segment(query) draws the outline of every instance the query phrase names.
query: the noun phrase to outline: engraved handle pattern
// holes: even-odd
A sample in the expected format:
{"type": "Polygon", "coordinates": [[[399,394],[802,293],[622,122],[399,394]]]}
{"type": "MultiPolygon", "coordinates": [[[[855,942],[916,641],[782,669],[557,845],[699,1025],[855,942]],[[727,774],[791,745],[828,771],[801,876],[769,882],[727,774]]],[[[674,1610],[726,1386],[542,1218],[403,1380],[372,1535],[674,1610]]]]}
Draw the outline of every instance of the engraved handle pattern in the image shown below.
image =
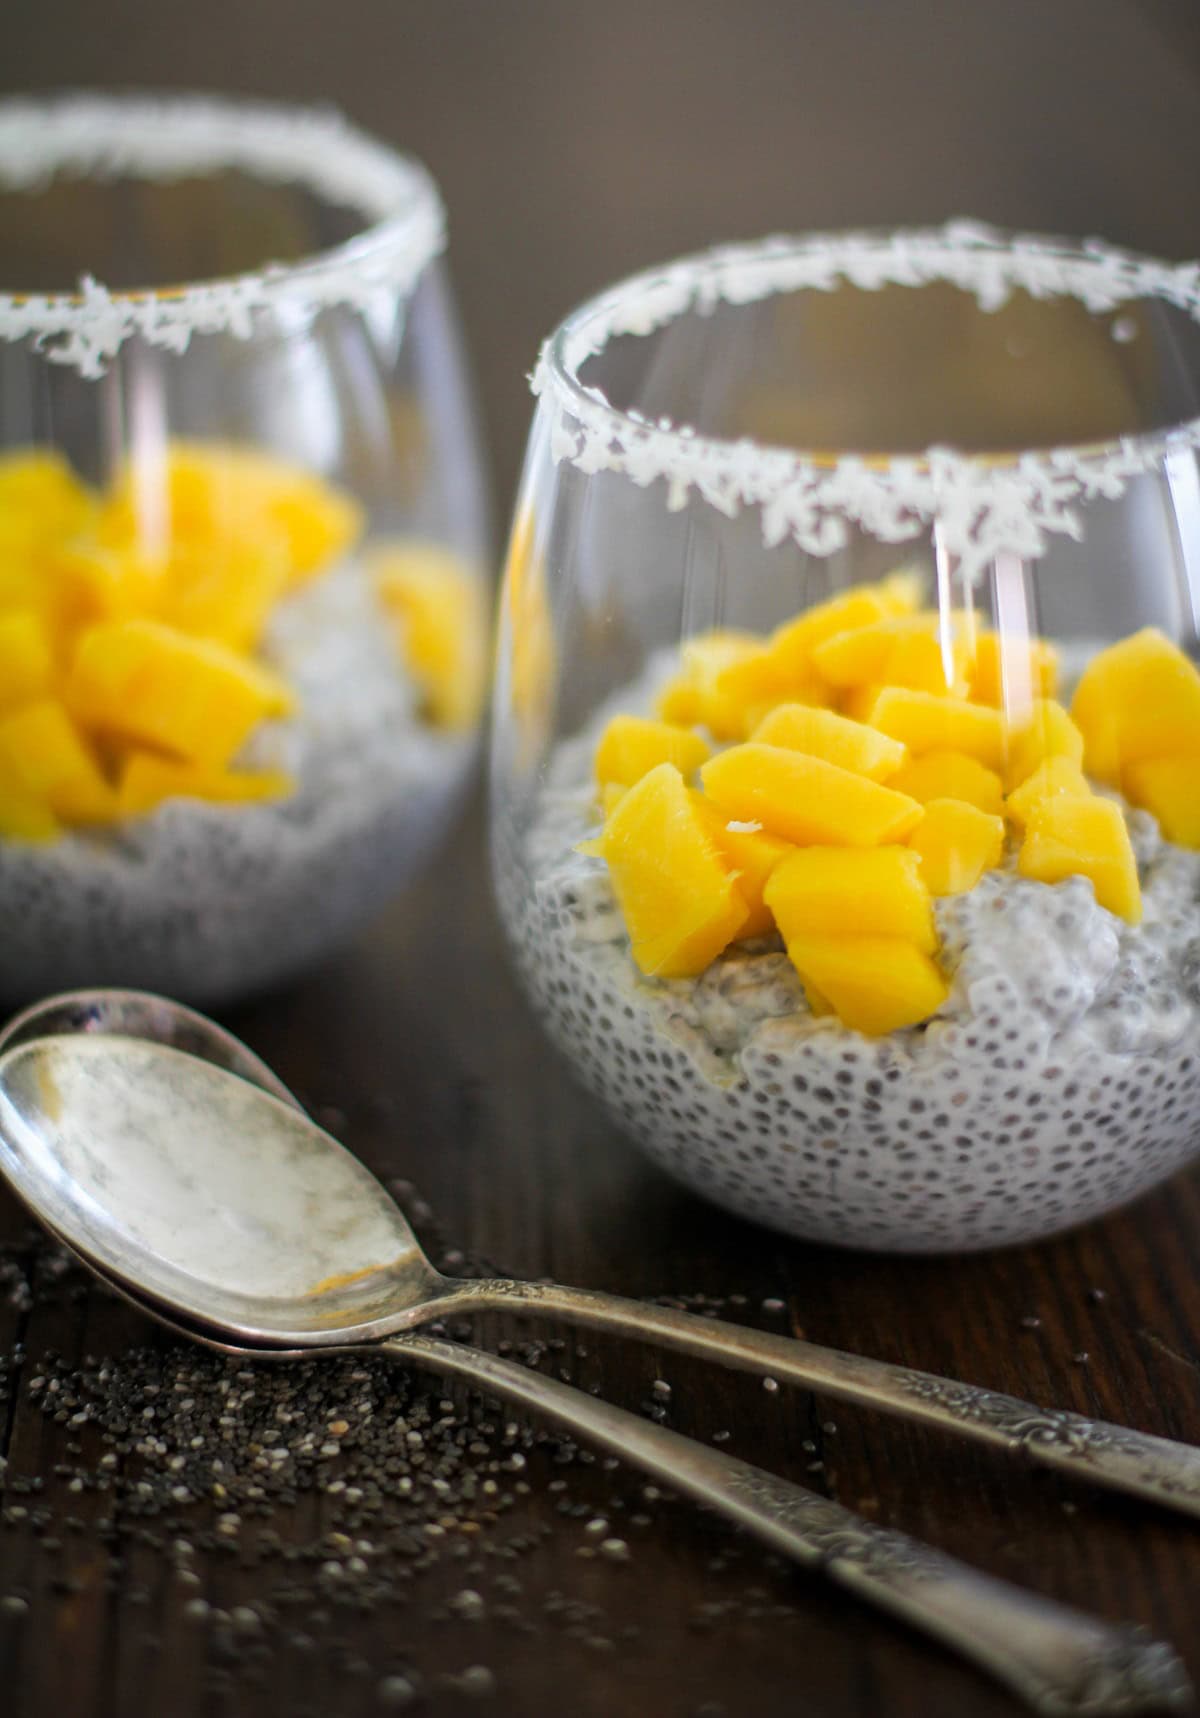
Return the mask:
{"type": "Polygon", "coordinates": [[[1186,1673],[1169,1646],[1128,1625],[1112,1626],[983,1574],[903,1534],[864,1521],[840,1504],[512,1362],[440,1339],[418,1334],[383,1340],[377,1349],[442,1376],[453,1375],[535,1412],[734,1520],[778,1551],[824,1573],[859,1596],[947,1644],[1003,1682],[1039,1713],[1084,1718],[1149,1711],[1186,1703],[1192,1696],[1186,1673]]]}
{"type": "Polygon", "coordinates": [[[838,1399],[870,1407],[972,1439],[1082,1480],[1140,1496],[1182,1513],[1200,1517],[1200,1448],[1064,1411],[1041,1408],[1019,1399],[918,1371],[717,1320],[704,1319],[673,1309],[555,1284],[492,1280],[456,1283],[440,1311],[509,1307],[520,1312],[557,1317],[685,1352],[741,1369],[767,1373],[838,1399]]]}

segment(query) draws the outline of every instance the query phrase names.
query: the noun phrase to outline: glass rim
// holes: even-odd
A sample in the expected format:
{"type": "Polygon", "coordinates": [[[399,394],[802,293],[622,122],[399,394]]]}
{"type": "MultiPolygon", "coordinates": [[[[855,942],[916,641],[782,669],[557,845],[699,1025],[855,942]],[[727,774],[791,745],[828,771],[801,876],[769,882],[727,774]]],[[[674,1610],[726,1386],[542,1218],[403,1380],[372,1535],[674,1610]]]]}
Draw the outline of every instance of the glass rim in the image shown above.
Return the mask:
{"type": "Polygon", "coordinates": [[[279,304],[314,309],[333,303],[360,304],[383,288],[406,293],[445,245],[445,210],[435,183],[424,165],[352,125],[334,109],[190,92],[156,95],[137,93],[69,93],[0,100],[0,190],[35,192],[58,175],[78,180],[129,177],[162,184],[228,168],[242,170],[267,185],[301,185],[331,205],[351,208],[363,218],[362,228],[342,241],[282,264],[264,260],[254,269],[187,282],[111,290],[87,273],[74,292],[46,292],[33,288],[0,291],[0,342],[34,338],[52,361],[76,364],[84,375],[98,376],[125,338],[137,332],[158,344],[183,349],[191,333],[224,331],[245,336],[253,312],[279,304]]]}
{"type": "Polygon", "coordinates": [[[719,246],[628,277],[573,310],[542,346],[530,385],[551,418],[550,444],[555,462],[567,461],[587,475],[609,470],[644,487],[663,479],[670,511],[681,510],[693,491],[729,517],[751,507],[761,511],[766,547],[792,537],[805,551],[823,557],[846,547],[852,525],[881,541],[899,543],[933,528],[947,552],[978,568],[1002,551],[1034,559],[1045,550],[1047,533],[1083,536],[1078,507],[1091,499],[1118,499],[1130,482],[1181,450],[1200,448],[1200,416],[1104,440],[990,453],[964,453],[942,445],[906,453],[811,450],[700,433],[693,427],[614,405],[600,386],[582,380],[581,367],[621,335],[649,336],[688,313],[755,302],[785,292],[948,283],[975,294],[983,313],[999,307],[1020,287],[1036,298],[1073,297],[1095,314],[1117,311],[1138,300],[1158,299],[1200,321],[1200,262],[1174,263],[1111,247],[1102,241],[1013,234],[967,219],[940,226],[775,236],[744,244],[719,246]]]}

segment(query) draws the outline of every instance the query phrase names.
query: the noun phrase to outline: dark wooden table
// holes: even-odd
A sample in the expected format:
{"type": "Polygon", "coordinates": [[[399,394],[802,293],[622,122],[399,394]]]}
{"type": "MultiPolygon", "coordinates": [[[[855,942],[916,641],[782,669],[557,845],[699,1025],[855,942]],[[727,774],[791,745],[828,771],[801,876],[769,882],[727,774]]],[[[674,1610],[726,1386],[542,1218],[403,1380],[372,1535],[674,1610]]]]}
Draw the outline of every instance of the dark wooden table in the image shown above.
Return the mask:
{"type": "MultiPolygon", "coordinates": [[[[548,327],[579,297],[629,269],[708,241],[781,229],[978,216],[1011,225],[1088,233],[1181,257],[1200,248],[1200,32],[1194,0],[1013,0],[994,8],[928,0],[614,0],[587,8],[570,0],[209,0],[195,8],[140,0],[47,0],[6,12],[0,86],[195,85],[328,100],[430,161],[451,206],[452,258],[504,512],[529,416],[523,377],[548,327]]],[[[482,1525],[479,1557],[418,1559],[403,1592],[368,1612],[344,1606],[305,1626],[270,1624],[270,1654],[231,1644],[228,1619],[279,1585],[280,1560],[342,1518],[333,1494],[304,1492],[274,1513],[272,1556],[230,1555],[209,1502],[179,1504],[168,1532],[197,1547],[184,1580],[141,1513],[135,1470],[114,1455],[118,1493],[71,1489],[79,1471],[106,1476],[104,1441],[45,1406],[48,1384],[91,1354],[124,1368],[139,1348],[170,1378],[173,1351],[134,1314],[41,1257],[20,1213],[0,1199],[0,1711],[8,1718],[371,1718],[413,1694],[417,1711],[570,1718],[1001,1717],[1019,1708],[958,1662],[759,1551],[687,1505],[645,1499],[637,1477],[537,1444],[500,1522],[482,1525]],[[628,1543],[627,1562],[598,1555],[594,1518],[628,1543]],[[483,1616],[446,1603],[464,1583],[481,1594],[483,1616]]],[[[710,1310],[1200,1442],[1200,1176],[1185,1176],[1118,1219],[1032,1251],[944,1262],[866,1258],[795,1245],[734,1221],[670,1186],[600,1119],[546,1049],[508,975],[487,892],[477,812],[432,874],[343,955],[296,987],[236,1014],[231,1021],[382,1175],[411,1182],[433,1244],[521,1275],[549,1274],[642,1296],[705,1297],[710,1310]]],[[[1200,1680],[1200,1529],[812,1397],[589,1340],[583,1353],[566,1333],[539,1363],[703,1438],[731,1433],[726,1446],[1053,1597],[1142,1622],[1173,1639],[1200,1680]]]]}

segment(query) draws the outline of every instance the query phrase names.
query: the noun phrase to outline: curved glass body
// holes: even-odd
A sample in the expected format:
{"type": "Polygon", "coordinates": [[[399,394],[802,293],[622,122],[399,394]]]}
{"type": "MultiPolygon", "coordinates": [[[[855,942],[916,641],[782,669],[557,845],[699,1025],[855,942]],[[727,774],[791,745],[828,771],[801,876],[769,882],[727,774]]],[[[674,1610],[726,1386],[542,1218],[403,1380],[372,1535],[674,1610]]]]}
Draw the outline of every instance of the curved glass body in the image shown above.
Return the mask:
{"type": "Polygon", "coordinates": [[[614,289],[573,316],[545,348],[534,385],[539,397],[501,601],[492,768],[493,874],[520,976],[551,1036],[617,1121],[669,1172],[719,1203],[795,1234],[858,1247],[929,1251],[990,1246],[1045,1235],[1114,1207],[1175,1169],[1200,1145],[1200,505],[1195,415],[1200,363],[1198,272],[1104,250],[957,229],[770,242],[677,263],[614,289]]]}
{"type": "Polygon", "coordinates": [[[4,1000],[80,984],[134,984],[210,1004],[281,979],[331,948],[411,874],[440,837],[472,767],[486,676],[486,514],[473,420],[440,255],[445,233],[440,198],[424,170],[328,115],[208,99],[73,98],[0,104],[0,988],[4,1000]]]}

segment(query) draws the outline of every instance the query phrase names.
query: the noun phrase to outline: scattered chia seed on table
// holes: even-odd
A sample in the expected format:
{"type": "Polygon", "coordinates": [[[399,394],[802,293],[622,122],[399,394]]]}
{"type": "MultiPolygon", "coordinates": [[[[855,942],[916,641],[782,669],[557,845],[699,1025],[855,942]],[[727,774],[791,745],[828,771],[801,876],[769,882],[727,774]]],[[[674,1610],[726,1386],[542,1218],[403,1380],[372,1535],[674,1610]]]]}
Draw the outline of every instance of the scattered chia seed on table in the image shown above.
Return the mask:
{"type": "MultiPolygon", "coordinates": [[[[519,1423],[504,1409],[370,1356],[256,1364],[156,1335],[135,1347],[73,1359],[48,1348],[0,1352],[0,1450],[18,1392],[43,1415],[55,1454],[53,1472],[19,1473],[0,1454],[0,1532],[19,1534],[57,1569],[73,1547],[86,1547],[106,1591],[133,1616],[148,1651],[163,1624],[151,1608],[165,1602],[199,1643],[214,1696],[256,1685],[280,1662],[334,1654],[340,1674],[366,1680],[375,1711],[427,1708],[441,1693],[503,1708],[503,1674],[464,1650],[461,1670],[432,1669],[423,1638],[438,1624],[473,1628],[489,1621],[522,1638],[550,1630],[589,1656],[626,1651],[640,1639],[639,1626],[610,1620],[591,1574],[586,1599],[556,1590],[536,1593],[520,1570],[555,1529],[517,1526],[518,1505],[535,1489],[554,1496],[557,1516],[584,1526],[590,1552],[615,1580],[676,1501],[665,1491],[541,1426],[519,1423]],[[382,1666],[345,1647],[345,1630],[370,1614],[402,1618],[402,1651],[382,1666]],[[63,1515],[63,1489],[80,1513],[63,1515]]],[[[117,1304],[38,1230],[0,1249],[0,1288],[19,1320],[91,1297],[117,1304]]],[[[739,1564],[789,1577],[790,1566],[729,1533],[713,1573],[739,1564]]],[[[26,1629],[36,1588],[19,1583],[0,1595],[0,1631],[26,1629]]],[[[553,1336],[540,1342],[497,1343],[529,1365],[557,1364],[568,1343],[553,1336]]],[[[729,1619],[762,1615],[759,1587],[716,1604],[729,1619]]],[[[84,1579],[52,1572],[39,1590],[64,1599],[85,1588],[84,1579]]],[[[734,1311],[732,1301],[685,1293],[670,1303],[711,1312],[734,1311]]],[[[659,1378],[649,1402],[665,1418],[671,1387],[659,1378]]],[[[434,1228],[432,1211],[405,1182],[409,1204],[434,1228]]],[[[467,1274],[487,1274],[480,1261],[462,1260],[467,1274]]]]}

